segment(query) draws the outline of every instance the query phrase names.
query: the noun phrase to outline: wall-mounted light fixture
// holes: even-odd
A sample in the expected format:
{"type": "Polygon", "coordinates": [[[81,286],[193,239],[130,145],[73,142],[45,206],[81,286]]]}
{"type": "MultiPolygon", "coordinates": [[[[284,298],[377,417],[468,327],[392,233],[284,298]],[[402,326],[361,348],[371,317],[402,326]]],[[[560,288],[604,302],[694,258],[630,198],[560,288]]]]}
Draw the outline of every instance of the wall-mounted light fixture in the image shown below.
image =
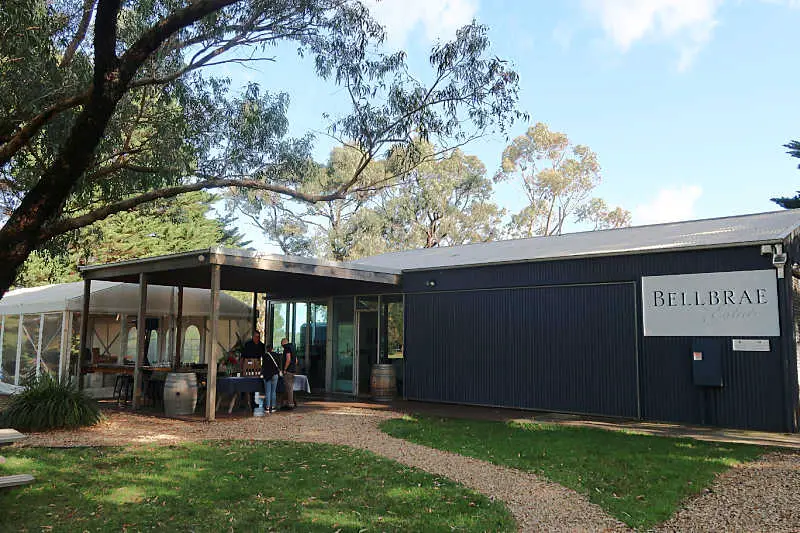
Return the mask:
{"type": "Polygon", "coordinates": [[[436,283],[435,280],[429,280],[425,282],[425,285],[428,287],[435,287],[436,283]]]}
{"type": "Polygon", "coordinates": [[[761,250],[762,255],[772,255],[772,264],[776,269],[778,278],[784,278],[784,267],[788,260],[787,254],[783,250],[782,244],[777,244],[773,245],[762,245],[761,250]]]}

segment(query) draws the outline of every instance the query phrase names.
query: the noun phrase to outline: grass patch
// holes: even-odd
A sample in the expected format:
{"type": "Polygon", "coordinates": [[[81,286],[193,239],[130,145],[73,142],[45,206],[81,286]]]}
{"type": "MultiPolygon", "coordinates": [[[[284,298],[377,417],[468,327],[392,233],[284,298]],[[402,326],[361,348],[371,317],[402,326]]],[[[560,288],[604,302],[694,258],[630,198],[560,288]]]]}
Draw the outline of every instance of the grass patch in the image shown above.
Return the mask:
{"type": "Polygon", "coordinates": [[[450,481],[359,450],[338,446],[299,443],[234,441],[172,446],[56,449],[48,448],[13,449],[7,463],[0,466],[0,473],[32,473],[37,479],[33,486],[0,493],[0,507],[3,511],[1,531],[99,531],[147,530],[209,532],[226,531],[515,531],[514,519],[504,506],[450,481]]]}
{"type": "Polygon", "coordinates": [[[710,484],[716,474],[737,463],[752,460],[766,452],[764,448],[746,445],[711,443],[686,439],[676,439],[587,428],[534,424],[525,424],[426,417],[408,417],[385,421],[380,427],[390,435],[435,448],[538,474],[581,493],[615,517],[633,527],[648,528],[669,518],[687,496],[697,493],[710,484]]]}

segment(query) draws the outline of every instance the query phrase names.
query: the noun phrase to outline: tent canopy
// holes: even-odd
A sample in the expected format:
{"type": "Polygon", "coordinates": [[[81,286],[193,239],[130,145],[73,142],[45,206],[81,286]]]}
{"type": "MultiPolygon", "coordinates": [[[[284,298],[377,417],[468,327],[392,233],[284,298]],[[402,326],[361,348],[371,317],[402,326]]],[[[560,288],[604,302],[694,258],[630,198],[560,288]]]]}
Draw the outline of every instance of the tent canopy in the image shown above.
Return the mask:
{"type": "MultiPolygon", "coordinates": [[[[69,311],[82,311],[83,282],[69,283],[19,289],[7,292],[0,302],[0,315],[36,314],[41,313],[69,311]]],[[[139,291],[138,285],[118,282],[100,281],[93,281],[91,285],[90,312],[94,314],[113,314],[117,313],[134,314],[138,313],[139,291]]],[[[177,288],[154,285],[148,285],[147,311],[148,315],[165,315],[174,314],[177,309],[177,288]]],[[[210,316],[210,290],[184,287],[183,316],[210,316]]],[[[251,306],[223,292],[220,296],[220,316],[227,318],[239,318],[246,319],[252,316],[251,306]]]]}

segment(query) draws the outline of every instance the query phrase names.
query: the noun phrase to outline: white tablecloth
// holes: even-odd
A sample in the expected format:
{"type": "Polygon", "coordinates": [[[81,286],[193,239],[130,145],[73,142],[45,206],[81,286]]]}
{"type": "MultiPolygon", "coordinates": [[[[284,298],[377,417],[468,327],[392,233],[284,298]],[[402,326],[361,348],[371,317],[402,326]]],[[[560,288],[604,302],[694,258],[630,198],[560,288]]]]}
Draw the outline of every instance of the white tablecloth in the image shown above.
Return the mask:
{"type": "Polygon", "coordinates": [[[311,391],[308,379],[306,375],[295,374],[294,380],[293,391],[303,391],[309,394],[311,391]]]}

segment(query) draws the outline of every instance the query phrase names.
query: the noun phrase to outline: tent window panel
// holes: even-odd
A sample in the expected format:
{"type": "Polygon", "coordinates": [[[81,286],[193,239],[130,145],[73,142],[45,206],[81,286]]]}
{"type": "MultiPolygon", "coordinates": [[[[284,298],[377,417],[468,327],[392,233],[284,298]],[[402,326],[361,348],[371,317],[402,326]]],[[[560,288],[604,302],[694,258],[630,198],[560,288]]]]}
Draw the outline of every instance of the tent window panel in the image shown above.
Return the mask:
{"type": "Polygon", "coordinates": [[[194,325],[190,325],[185,330],[184,334],[181,359],[183,363],[200,363],[200,331],[198,327],[194,325]]]}
{"type": "Polygon", "coordinates": [[[112,318],[97,318],[94,320],[92,344],[93,359],[95,363],[117,363],[121,345],[121,323],[116,321],[112,318]]]}
{"type": "Polygon", "coordinates": [[[39,331],[40,315],[25,315],[23,319],[23,332],[22,347],[20,359],[20,381],[31,373],[35,372],[37,356],[37,351],[39,331]]]}
{"type": "Polygon", "coordinates": [[[42,340],[43,347],[41,356],[42,370],[46,370],[53,375],[57,377],[59,366],[61,341],[62,319],[62,313],[57,314],[51,314],[45,315],[44,328],[42,340]]]}
{"type": "Polygon", "coordinates": [[[128,329],[127,338],[127,346],[126,351],[124,355],[124,361],[127,363],[135,363],[135,361],[137,350],[137,329],[135,325],[131,325],[128,329]]]}
{"type": "Polygon", "coordinates": [[[159,349],[158,350],[159,342],[159,334],[158,330],[151,330],[149,333],[149,341],[147,345],[147,360],[152,366],[156,366],[160,364],[159,349]]]}
{"type": "Polygon", "coordinates": [[[13,384],[15,379],[16,365],[17,342],[19,318],[17,315],[7,315],[5,318],[5,327],[3,335],[2,350],[2,363],[0,367],[0,379],[6,383],[13,384]]]}

